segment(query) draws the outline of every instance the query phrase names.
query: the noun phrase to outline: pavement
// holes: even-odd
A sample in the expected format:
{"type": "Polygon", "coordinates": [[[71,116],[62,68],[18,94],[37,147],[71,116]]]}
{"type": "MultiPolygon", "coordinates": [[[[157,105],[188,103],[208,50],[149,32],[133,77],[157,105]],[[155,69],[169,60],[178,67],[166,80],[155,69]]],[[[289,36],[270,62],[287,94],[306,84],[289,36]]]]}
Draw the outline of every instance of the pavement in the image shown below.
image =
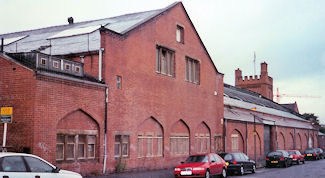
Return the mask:
{"type": "Polygon", "coordinates": [[[120,173],[110,174],[102,176],[89,176],[84,178],[174,178],[173,171],[173,169],[165,169],[163,170],[146,171],[140,172],[132,172],[120,173]]]}

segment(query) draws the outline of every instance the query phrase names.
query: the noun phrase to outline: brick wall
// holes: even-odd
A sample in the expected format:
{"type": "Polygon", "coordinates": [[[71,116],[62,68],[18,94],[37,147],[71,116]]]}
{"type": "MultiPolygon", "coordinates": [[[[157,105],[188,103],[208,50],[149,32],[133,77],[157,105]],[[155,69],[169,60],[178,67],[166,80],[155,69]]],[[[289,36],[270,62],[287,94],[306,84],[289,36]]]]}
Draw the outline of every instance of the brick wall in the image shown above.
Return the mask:
{"type": "MultiPolygon", "coordinates": [[[[108,32],[102,32],[102,45],[105,49],[104,54],[104,79],[110,86],[108,114],[109,140],[114,140],[114,133],[121,131],[127,131],[130,135],[130,156],[126,161],[127,168],[132,169],[139,169],[143,167],[150,169],[164,168],[174,166],[185,157],[174,157],[169,154],[170,146],[170,131],[175,123],[181,118],[188,127],[190,131],[190,143],[195,143],[195,139],[196,128],[203,122],[207,125],[210,132],[211,151],[214,151],[214,135],[222,133],[222,127],[220,122],[223,117],[223,76],[217,73],[208,55],[202,45],[196,33],[183,10],[182,4],[178,4],[172,9],[142,25],[136,29],[131,31],[127,35],[121,36],[108,32]],[[160,158],[137,158],[137,141],[138,129],[145,120],[152,116],[161,125],[164,133],[164,157],[160,158]],[[169,48],[175,50],[175,77],[170,77],[156,73],[156,45],[161,45],[169,48]],[[198,85],[185,81],[185,56],[189,56],[200,61],[200,85],[198,85]],[[176,24],[183,25],[185,33],[185,43],[181,44],[176,41],[176,24]],[[122,90],[116,89],[116,75],[122,76],[122,90]],[[214,95],[214,91],[218,92],[217,96],[214,95]]],[[[115,163],[113,148],[113,142],[109,142],[108,148],[109,160],[108,169],[113,171],[115,163]]],[[[195,153],[195,148],[193,144],[190,147],[190,153],[195,153]]]]}

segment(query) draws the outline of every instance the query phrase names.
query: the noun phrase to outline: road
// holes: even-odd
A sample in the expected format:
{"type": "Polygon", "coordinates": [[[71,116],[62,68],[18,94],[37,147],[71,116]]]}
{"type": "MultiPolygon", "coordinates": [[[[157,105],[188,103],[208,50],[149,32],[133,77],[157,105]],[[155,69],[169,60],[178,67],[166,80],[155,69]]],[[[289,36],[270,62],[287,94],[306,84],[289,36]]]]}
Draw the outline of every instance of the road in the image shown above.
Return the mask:
{"type": "Polygon", "coordinates": [[[321,160],[315,161],[305,161],[305,164],[295,165],[292,166],[287,168],[261,168],[257,170],[255,174],[249,174],[251,173],[246,174],[243,176],[229,176],[227,177],[236,178],[273,178],[277,177],[282,178],[325,178],[325,159],[321,160]]]}
{"type": "MultiPolygon", "coordinates": [[[[232,175],[227,178],[277,178],[275,177],[282,178],[325,178],[325,159],[321,160],[315,161],[306,161],[305,164],[296,165],[286,168],[263,168],[257,169],[255,174],[248,173],[243,176],[238,176],[232,175]]],[[[114,174],[105,176],[85,177],[88,178],[173,178],[173,170],[159,170],[157,171],[153,171],[134,173],[128,173],[114,174]]]]}

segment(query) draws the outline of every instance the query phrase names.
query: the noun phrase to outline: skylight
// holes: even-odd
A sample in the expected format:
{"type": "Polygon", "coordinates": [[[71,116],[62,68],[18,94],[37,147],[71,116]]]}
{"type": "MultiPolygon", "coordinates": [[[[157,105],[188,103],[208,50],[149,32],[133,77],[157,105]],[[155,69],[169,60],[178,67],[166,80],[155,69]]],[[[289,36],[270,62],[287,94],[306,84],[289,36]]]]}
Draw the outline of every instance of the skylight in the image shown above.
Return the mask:
{"type": "Polygon", "coordinates": [[[17,37],[9,38],[4,38],[4,45],[7,45],[20,40],[28,36],[26,35],[17,37]]]}
{"type": "Polygon", "coordinates": [[[52,39],[57,38],[73,36],[79,35],[92,33],[93,32],[101,27],[100,25],[95,25],[97,26],[92,26],[80,28],[75,28],[62,31],[54,35],[49,37],[48,39],[52,39]]]}

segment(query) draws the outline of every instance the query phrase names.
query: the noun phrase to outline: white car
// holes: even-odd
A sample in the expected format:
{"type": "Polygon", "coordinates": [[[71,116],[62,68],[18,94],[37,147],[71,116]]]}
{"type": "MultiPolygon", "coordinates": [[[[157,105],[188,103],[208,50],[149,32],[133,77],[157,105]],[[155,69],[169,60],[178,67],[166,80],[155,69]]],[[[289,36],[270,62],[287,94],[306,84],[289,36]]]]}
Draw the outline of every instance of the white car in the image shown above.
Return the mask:
{"type": "Polygon", "coordinates": [[[0,177],[3,178],[83,178],[80,174],[74,172],[63,170],[53,165],[41,158],[37,156],[29,154],[20,153],[0,152],[0,177]]]}

